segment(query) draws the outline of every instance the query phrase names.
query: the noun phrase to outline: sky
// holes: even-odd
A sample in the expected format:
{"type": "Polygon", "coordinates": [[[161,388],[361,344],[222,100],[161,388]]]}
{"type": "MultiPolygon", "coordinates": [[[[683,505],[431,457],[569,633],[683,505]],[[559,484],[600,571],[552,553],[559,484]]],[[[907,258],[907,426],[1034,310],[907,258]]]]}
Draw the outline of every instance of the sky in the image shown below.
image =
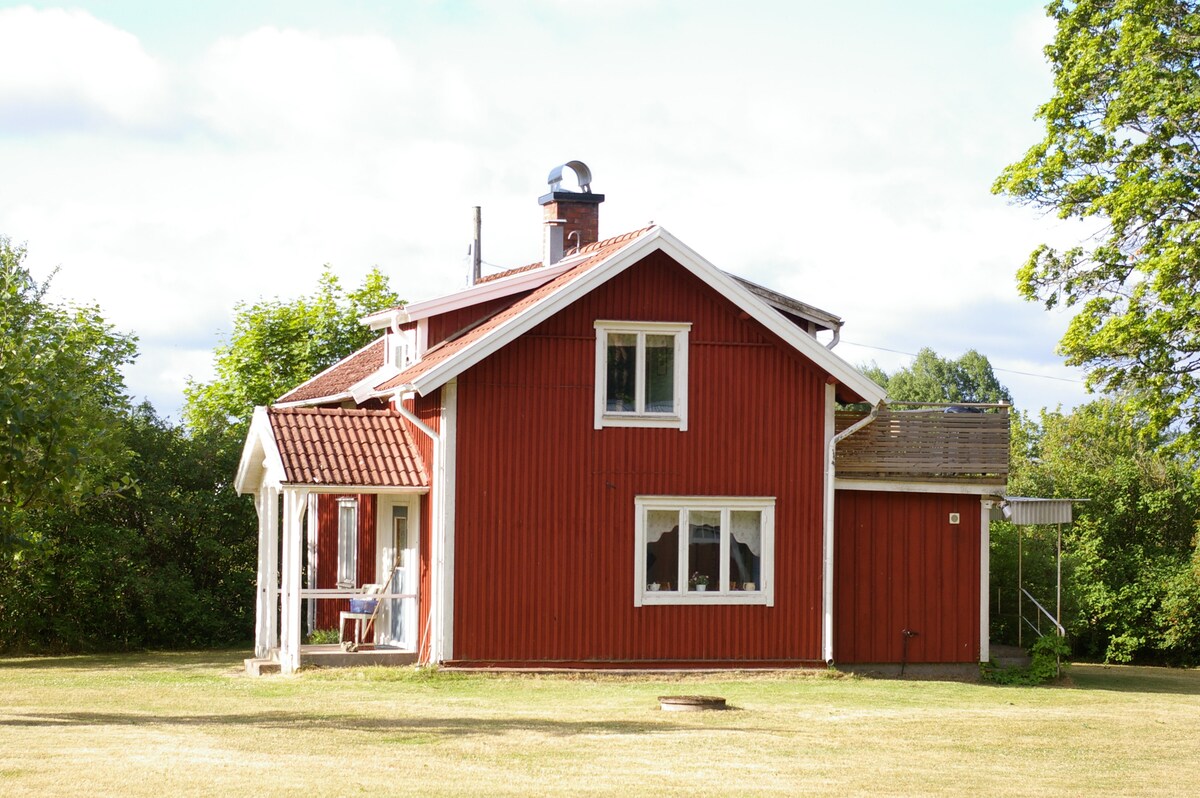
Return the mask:
{"type": "Polygon", "coordinates": [[[574,159],[587,163],[599,194],[602,238],[658,222],[717,266],[845,318],[838,354],[850,362],[899,369],[923,346],[951,358],[973,349],[987,355],[1022,410],[1073,406],[1087,400],[1081,371],[1065,367],[1055,351],[1070,315],[1019,298],[1014,273],[1038,244],[1070,245],[1091,231],[990,193],[998,173],[1042,137],[1034,111],[1051,96],[1051,74],[1042,51],[1054,31],[1039,1],[710,2],[706,0],[587,0],[281,2],[83,2],[0,4],[0,234],[28,247],[26,265],[60,300],[98,305],[115,328],[138,336],[140,356],[125,374],[130,394],[178,420],[186,381],[212,379],[213,348],[227,339],[236,303],[311,293],[327,264],[350,289],[377,265],[404,299],[416,301],[452,292],[466,284],[472,206],[482,206],[484,273],[541,259],[541,196],[551,168],[574,159]]]}

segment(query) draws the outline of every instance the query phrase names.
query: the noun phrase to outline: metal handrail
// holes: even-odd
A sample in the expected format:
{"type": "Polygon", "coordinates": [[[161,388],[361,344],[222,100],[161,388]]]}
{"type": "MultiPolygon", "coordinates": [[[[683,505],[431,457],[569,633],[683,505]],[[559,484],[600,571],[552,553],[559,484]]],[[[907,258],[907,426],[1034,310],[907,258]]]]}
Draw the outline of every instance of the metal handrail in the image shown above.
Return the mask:
{"type": "MultiPolygon", "coordinates": [[[[1056,628],[1059,635],[1065,637],[1065,629],[1058,620],[1045,609],[1026,589],[1022,587],[1021,591],[1034,605],[1056,628]]],[[[1040,624],[1036,626],[1022,615],[1022,619],[1040,636],[1043,634],[1040,629],[1040,624]]]]}

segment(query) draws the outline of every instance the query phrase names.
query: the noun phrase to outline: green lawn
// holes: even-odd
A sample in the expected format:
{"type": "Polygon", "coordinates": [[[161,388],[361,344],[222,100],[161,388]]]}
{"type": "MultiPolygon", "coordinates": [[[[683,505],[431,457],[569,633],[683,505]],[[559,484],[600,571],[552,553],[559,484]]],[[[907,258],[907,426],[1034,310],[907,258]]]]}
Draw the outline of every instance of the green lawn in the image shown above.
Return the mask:
{"type": "Polygon", "coordinates": [[[1200,671],[1074,665],[1068,687],[1014,688],[952,682],[879,680],[800,673],[680,677],[498,676],[374,668],[255,678],[240,674],[240,652],[0,659],[0,795],[293,796],[324,795],[769,795],[1200,795],[1200,671]],[[734,709],[723,712],[665,713],[657,709],[656,695],[698,693],[725,696],[734,709]]]}

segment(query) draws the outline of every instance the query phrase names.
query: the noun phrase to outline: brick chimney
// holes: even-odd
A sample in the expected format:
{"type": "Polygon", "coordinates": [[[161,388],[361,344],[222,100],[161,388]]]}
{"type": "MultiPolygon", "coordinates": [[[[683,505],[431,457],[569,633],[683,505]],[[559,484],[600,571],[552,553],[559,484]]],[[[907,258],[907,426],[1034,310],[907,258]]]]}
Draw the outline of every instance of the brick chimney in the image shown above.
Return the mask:
{"type": "Polygon", "coordinates": [[[579,249],[598,240],[598,204],[604,201],[604,195],[591,193],[591,174],[587,166],[581,161],[570,161],[551,170],[548,180],[551,192],[539,198],[539,203],[544,209],[544,265],[550,265],[579,249]],[[565,168],[571,169],[577,177],[579,191],[568,191],[561,188],[562,175],[565,168]]]}

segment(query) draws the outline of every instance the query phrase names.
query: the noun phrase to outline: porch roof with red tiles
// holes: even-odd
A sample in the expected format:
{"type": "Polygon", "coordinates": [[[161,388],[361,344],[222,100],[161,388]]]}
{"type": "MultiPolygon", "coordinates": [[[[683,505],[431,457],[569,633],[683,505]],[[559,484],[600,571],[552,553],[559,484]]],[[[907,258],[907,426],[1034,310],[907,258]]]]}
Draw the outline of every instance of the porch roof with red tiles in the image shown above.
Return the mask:
{"type": "Polygon", "coordinates": [[[384,487],[420,489],[430,486],[428,472],[402,416],[396,411],[331,408],[287,408],[269,407],[267,414],[284,469],[286,483],[309,486],[384,487]]]}
{"type": "Polygon", "coordinates": [[[375,387],[376,392],[384,393],[406,385],[489,336],[510,321],[553,296],[564,287],[601,264],[632,242],[653,229],[652,225],[635,231],[588,245],[571,257],[581,258],[576,265],[532,291],[526,296],[450,338],[427,350],[419,362],[375,387]]]}
{"type": "Polygon", "coordinates": [[[380,338],[293,389],[276,401],[281,404],[327,398],[332,401],[348,397],[352,386],[374,373],[383,365],[385,356],[384,337],[380,338]]]}

